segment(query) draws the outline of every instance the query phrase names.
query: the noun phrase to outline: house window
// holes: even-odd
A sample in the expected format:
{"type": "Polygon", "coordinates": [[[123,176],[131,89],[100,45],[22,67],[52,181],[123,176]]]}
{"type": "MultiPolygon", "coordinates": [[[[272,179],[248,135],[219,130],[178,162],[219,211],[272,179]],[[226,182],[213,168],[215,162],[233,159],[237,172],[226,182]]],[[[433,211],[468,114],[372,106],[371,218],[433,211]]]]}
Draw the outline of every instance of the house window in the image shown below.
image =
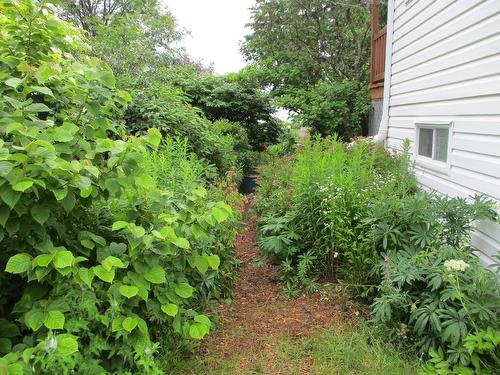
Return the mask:
{"type": "Polygon", "coordinates": [[[428,158],[440,162],[446,163],[448,159],[449,130],[450,128],[449,123],[445,124],[417,124],[418,144],[418,156],[428,158]]]}

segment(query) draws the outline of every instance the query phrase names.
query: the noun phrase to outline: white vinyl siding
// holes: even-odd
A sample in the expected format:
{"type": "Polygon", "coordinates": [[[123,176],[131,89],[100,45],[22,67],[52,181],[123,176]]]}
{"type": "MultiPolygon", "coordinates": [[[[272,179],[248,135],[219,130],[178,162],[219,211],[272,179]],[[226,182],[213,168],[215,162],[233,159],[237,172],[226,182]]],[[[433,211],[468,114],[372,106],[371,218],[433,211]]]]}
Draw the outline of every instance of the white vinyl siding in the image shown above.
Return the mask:
{"type": "MultiPolygon", "coordinates": [[[[415,142],[419,123],[448,122],[453,124],[449,133],[446,171],[433,168],[419,162],[418,151],[413,144],[412,154],[417,158],[416,173],[419,181],[425,188],[453,196],[466,196],[481,193],[500,201],[500,0],[395,0],[392,46],[392,66],[385,66],[390,70],[389,121],[387,147],[399,150],[405,138],[415,142]]],[[[478,225],[478,230],[473,235],[472,243],[479,251],[478,255],[484,263],[490,264],[494,255],[500,253],[500,226],[496,223],[483,222],[478,225]]]]}

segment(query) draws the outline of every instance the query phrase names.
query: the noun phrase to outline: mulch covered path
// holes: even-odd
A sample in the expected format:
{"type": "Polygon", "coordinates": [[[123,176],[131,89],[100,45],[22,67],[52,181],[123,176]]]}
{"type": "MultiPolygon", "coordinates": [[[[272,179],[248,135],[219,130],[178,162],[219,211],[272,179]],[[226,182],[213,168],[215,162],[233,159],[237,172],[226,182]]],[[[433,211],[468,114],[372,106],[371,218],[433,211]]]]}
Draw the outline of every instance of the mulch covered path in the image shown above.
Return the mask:
{"type": "Polygon", "coordinates": [[[227,359],[238,357],[237,373],[246,373],[258,359],[273,360],[273,337],[277,339],[281,336],[286,335],[296,338],[306,337],[316,330],[333,327],[339,330],[347,328],[341,296],[327,296],[321,293],[310,295],[303,295],[294,299],[287,298],[282,294],[283,286],[275,278],[276,272],[275,265],[267,264],[257,268],[253,263],[259,259],[259,251],[256,241],[256,216],[250,209],[252,202],[247,205],[246,215],[247,231],[238,237],[236,248],[236,255],[243,262],[231,305],[220,305],[219,314],[221,321],[214,333],[207,338],[200,349],[200,354],[204,357],[208,368],[212,367],[210,358],[227,359]]]}

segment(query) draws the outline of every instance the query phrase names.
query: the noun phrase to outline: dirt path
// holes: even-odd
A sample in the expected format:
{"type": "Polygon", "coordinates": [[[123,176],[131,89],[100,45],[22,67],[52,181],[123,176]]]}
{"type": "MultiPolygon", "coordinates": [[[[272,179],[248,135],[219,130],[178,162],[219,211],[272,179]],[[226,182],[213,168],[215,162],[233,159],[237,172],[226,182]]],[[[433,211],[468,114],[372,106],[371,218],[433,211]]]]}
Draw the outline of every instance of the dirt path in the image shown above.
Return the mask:
{"type": "MultiPolygon", "coordinates": [[[[274,265],[266,264],[257,268],[254,263],[259,259],[259,251],[256,241],[256,215],[247,212],[246,219],[248,227],[246,233],[238,238],[236,247],[237,257],[243,262],[240,272],[240,278],[237,282],[232,305],[221,306],[219,311],[221,322],[214,333],[206,341],[202,347],[200,354],[204,359],[207,370],[224,374],[228,373],[243,374],[262,373],[253,369],[257,364],[268,363],[270,367],[263,371],[267,374],[287,373],[285,369],[271,370],[273,359],[276,355],[276,340],[285,335],[294,339],[305,337],[322,328],[334,328],[340,331],[346,328],[341,307],[340,297],[329,298],[325,294],[303,295],[295,299],[286,298],[282,292],[283,285],[275,280],[276,271],[274,265]],[[226,372],[220,369],[220,361],[232,361],[234,366],[230,371],[226,372]]],[[[307,360],[304,365],[301,373],[307,373],[307,360]]]]}

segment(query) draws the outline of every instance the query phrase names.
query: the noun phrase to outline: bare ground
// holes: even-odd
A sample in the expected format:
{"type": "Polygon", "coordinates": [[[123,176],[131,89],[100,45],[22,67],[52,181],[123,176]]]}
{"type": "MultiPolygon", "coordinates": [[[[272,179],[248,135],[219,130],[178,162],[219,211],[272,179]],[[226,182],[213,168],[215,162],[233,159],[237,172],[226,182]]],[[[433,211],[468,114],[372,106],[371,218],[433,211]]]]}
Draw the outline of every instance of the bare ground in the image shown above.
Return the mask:
{"type": "MultiPolygon", "coordinates": [[[[215,332],[206,339],[199,351],[199,355],[204,358],[206,372],[239,374],[260,373],[262,372],[251,370],[265,362],[267,367],[261,371],[267,374],[287,374],[287,368],[276,368],[273,358],[279,355],[276,351],[276,344],[283,335],[298,339],[306,337],[321,329],[334,328],[340,332],[350,329],[350,324],[345,322],[355,320],[354,316],[345,318],[353,313],[344,310],[344,304],[341,295],[327,295],[323,293],[304,295],[294,299],[287,298],[282,294],[283,285],[275,280],[276,266],[267,263],[260,267],[253,265],[259,258],[259,251],[256,241],[256,216],[250,210],[246,215],[247,231],[238,237],[236,248],[236,255],[242,262],[239,279],[236,284],[233,302],[231,305],[221,305],[218,311],[221,321],[215,332]],[[235,360],[235,366],[228,373],[219,368],[221,362],[235,360]]],[[[308,373],[308,361],[306,357],[300,372],[304,374],[308,373]]]]}

